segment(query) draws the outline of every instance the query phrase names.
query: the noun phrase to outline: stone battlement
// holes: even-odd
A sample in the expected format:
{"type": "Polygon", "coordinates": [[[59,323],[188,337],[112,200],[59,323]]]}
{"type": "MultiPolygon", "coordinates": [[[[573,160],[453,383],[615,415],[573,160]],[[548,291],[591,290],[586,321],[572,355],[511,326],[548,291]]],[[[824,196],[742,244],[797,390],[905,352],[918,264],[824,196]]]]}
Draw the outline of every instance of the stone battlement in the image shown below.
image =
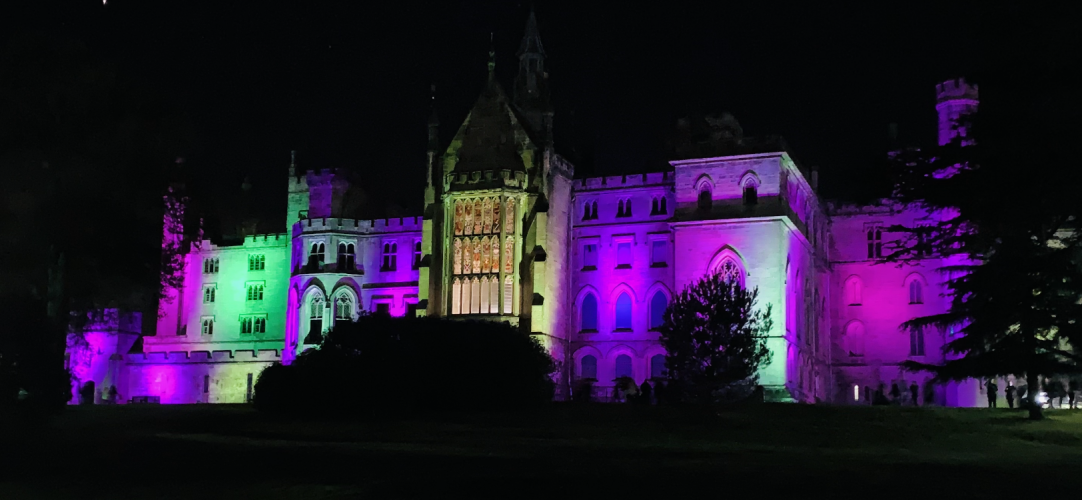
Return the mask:
{"type": "Polygon", "coordinates": [[[675,176],[673,172],[658,172],[652,173],[599,177],[576,180],[573,185],[573,190],[578,191],[601,189],[608,189],[625,187],[667,185],[671,185],[674,181],[675,176]]]}
{"type": "Polygon", "coordinates": [[[963,77],[958,79],[950,80],[936,85],[937,104],[953,100],[978,100],[978,86],[968,84],[963,77]]]}
{"type": "Polygon", "coordinates": [[[251,235],[245,236],[242,242],[231,243],[227,242],[219,244],[207,239],[203,240],[197,245],[194,253],[214,252],[219,250],[234,249],[245,249],[260,248],[279,247],[286,246],[289,241],[287,233],[267,233],[269,234],[251,235]]]}
{"type": "Polygon", "coordinates": [[[509,169],[493,170],[462,172],[452,172],[447,174],[445,178],[445,187],[449,188],[453,185],[489,184],[496,184],[500,186],[519,188],[524,187],[526,182],[526,176],[525,172],[513,172],[509,169]]]}
{"type": "Polygon", "coordinates": [[[341,231],[363,233],[406,232],[421,231],[423,226],[422,217],[406,217],[370,220],[339,218],[316,218],[304,219],[298,222],[302,234],[308,232],[341,231]]]}
{"type": "Polygon", "coordinates": [[[139,353],[125,355],[125,359],[130,364],[172,364],[195,363],[244,362],[275,362],[281,360],[281,352],[276,349],[266,349],[250,350],[182,351],[139,353]]]}

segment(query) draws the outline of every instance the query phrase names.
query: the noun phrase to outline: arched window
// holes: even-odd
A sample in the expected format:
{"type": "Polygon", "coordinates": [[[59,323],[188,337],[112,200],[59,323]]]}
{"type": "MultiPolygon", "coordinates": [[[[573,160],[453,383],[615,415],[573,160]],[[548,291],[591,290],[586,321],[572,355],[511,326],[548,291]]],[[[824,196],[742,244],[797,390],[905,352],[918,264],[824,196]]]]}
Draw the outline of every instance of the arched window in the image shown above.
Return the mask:
{"type": "Polygon", "coordinates": [[[632,214],[632,206],[631,199],[627,199],[624,203],[624,216],[629,218],[632,214]]]}
{"type": "Polygon", "coordinates": [[[335,327],[353,320],[353,303],[350,297],[344,294],[340,294],[335,301],[335,327]]]}
{"type": "Polygon", "coordinates": [[[658,197],[657,199],[656,197],[652,199],[651,210],[651,215],[655,215],[659,213],[659,207],[660,209],[658,197]]]}
{"type": "Polygon", "coordinates": [[[731,258],[724,258],[717,267],[716,272],[721,275],[725,281],[734,282],[738,284],[742,284],[742,272],[739,264],[731,258]]]}
{"type": "Polygon", "coordinates": [[[338,246],[337,264],[336,265],[337,269],[341,271],[352,271],[355,267],[355,246],[351,243],[340,242],[338,246]]]}
{"type": "Polygon", "coordinates": [[[591,218],[591,202],[588,201],[584,203],[583,208],[583,215],[582,220],[590,220],[591,218]]]}
{"type": "Polygon", "coordinates": [[[591,292],[585,295],[582,301],[581,310],[581,331],[597,331],[597,299],[591,292]]]}
{"type": "Polygon", "coordinates": [[[668,305],[667,297],[662,291],[658,290],[653,296],[650,301],[650,330],[658,330],[664,323],[665,311],[668,305]]]}
{"type": "Polygon", "coordinates": [[[304,341],[305,344],[318,344],[322,336],[323,326],[324,300],[322,296],[316,295],[311,298],[309,304],[309,331],[304,341]]]}
{"type": "Polygon", "coordinates": [[[591,355],[586,355],[581,358],[580,363],[579,377],[582,379],[597,379],[597,358],[591,355]]]}
{"type": "Polygon", "coordinates": [[[615,329],[620,330],[632,330],[632,300],[629,294],[625,292],[618,297],[615,307],[615,329]]]}
{"type": "Polygon", "coordinates": [[[666,197],[662,196],[660,199],[660,203],[659,214],[666,214],[667,212],[667,204],[666,197]]]}
{"type": "Polygon", "coordinates": [[[910,328],[910,356],[924,356],[925,352],[924,331],[922,327],[910,328]]]}
{"type": "Polygon", "coordinates": [[[743,190],[743,201],[744,205],[753,205],[757,204],[757,186],[753,182],[749,181],[750,182],[745,183],[743,190]]]}
{"type": "Polygon", "coordinates": [[[845,347],[847,351],[847,355],[851,357],[860,357],[864,356],[865,344],[865,332],[864,325],[858,321],[854,321],[846,326],[845,333],[845,347]]]}
{"type": "Polygon", "coordinates": [[[625,214],[625,208],[624,199],[623,201],[622,199],[618,201],[618,210],[617,217],[623,217],[625,214]]]}
{"type": "Polygon", "coordinates": [[[591,204],[591,219],[597,219],[598,217],[598,202],[594,200],[591,204]]]}
{"type": "Polygon", "coordinates": [[[665,364],[665,356],[661,354],[657,354],[650,358],[650,378],[655,379],[660,379],[664,378],[666,373],[665,364]]]}
{"type": "Polygon", "coordinates": [[[710,210],[712,207],[712,194],[708,186],[704,184],[700,189],[698,195],[698,208],[701,210],[710,210]]]}
{"type": "Polygon", "coordinates": [[[315,271],[322,270],[322,267],[325,261],[325,244],[321,242],[316,242],[311,245],[309,257],[309,271],[315,271]]]}
{"type": "Polygon", "coordinates": [[[632,360],[630,356],[625,354],[617,356],[615,363],[615,378],[627,377],[633,378],[632,360]]]}
{"type": "Polygon", "coordinates": [[[845,303],[851,306],[860,305],[862,304],[862,283],[859,277],[855,276],[852,276],[846,280],[844,289],[845,297],[845,303]]]}
{"type": "Polygon", "coordinates": [[[920,281],[915,279],[910,282],[909,287],[909,304],[923,304],[923,296],[922,285],[920,281]]]}

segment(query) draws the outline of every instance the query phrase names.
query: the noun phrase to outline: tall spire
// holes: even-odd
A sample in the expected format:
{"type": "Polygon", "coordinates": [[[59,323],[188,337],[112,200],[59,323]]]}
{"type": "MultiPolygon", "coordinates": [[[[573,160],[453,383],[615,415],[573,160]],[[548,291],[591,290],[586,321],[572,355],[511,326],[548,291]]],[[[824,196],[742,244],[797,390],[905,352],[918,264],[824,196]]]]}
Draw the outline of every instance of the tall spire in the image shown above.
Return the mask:
{"type": "Polygon", "coordinates": [[[488,65],[488,73],[490,81],[494,80],[495,60],[494,37],[494,33],[490,31],[490,45],[488,65]]]}
{"type": "Polygon", "coordinates": [[[540,38],[535,11],[531,8],[518,53],[519,65],[514,87],[513,98],[514,105],[524,117],[532,131],[547,142],[551,139],[548,132],[551,125],[551,110],[549,106],[547,74],[545,70],[545,52],[540,38]]]}
{"type": "Polygon", "coordinates": [[[537,26],[536,16],[533,7],[531,6],[530,14],[528,18],[523,38],[517,55],[521,58],[526,54],[536,54],[544,57],[545,53],[541,42],[539,32],[537,26]]]}

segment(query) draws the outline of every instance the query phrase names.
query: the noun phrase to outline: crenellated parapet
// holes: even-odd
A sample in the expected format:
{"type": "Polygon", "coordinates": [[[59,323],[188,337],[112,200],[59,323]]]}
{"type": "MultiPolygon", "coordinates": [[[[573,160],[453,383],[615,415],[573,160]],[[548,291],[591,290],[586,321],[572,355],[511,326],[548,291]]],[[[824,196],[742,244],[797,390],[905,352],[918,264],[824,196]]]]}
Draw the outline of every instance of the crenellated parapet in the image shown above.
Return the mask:
{"type": "Polygon", "coordinates": [[[577,192],[591,190],[620,188],[627,187],[641,187],[673,185],[675,177],[674,172],[662,172],[627,175],[610,176],[580,179],[575,181],[572,186],[572,190],[577,192]]]}
{"type": "Polygon", "coordinates": [[[444,179],[444,191],[509,188],[520,189],[527,187],[527,173],[520,171],[513,171],[508,169],[492,170],[458,172],[449,172],[444,179]]]}
{"type": "Polygon", "coordinates": [[[277,349],[250,349],[246,350],[183,351],[139,353],[125,355],[125,359],[127,363],[135,365],[142,364],[182,364],[205,363],[252,362],[271,363],[281,361],[281,351],[277,349]]]}
{"type": "Polygon", "coordinates": [[[947,81],[936,85],[937,104],[957,100],[968,100],[975,101],[979,100],[978,85],[967,83],[964,78],[958,78],[956,79],[947,81]]]}
{"type": "Polygon", "coordinates": [[[419,216],[413,217],[404,217],[369,220],[365,219],[337,218],[329,217],[304,219],[294,226],[293,238],[304,234],[330,232],[342,232],[358,234],[374,234],[404,232],[420,232],[423,227],[423,218],[419,216]]]}

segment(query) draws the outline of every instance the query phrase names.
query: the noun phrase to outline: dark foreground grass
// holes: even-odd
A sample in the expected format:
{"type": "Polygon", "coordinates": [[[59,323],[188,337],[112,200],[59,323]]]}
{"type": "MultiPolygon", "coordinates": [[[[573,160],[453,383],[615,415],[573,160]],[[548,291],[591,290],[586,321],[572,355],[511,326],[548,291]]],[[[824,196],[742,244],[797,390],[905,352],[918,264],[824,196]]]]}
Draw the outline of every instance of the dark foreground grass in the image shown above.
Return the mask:
{"type": "Polygon", "coordinates": [[[71,408],[55,419],[30,427],[6,425],[0,443],[0,498],[587,498],[722,498],[734,496],[869,497],[974,498],[1023,496],[1025,488],[1071,493],[1082,468],[1082,412],[1052,412],[1045,422],[1027,422],[1021,413],[1004,410],[937,409],[763,405],[709,412],[678,409],[605,405],[556,405],[538,412],[479,415],[454,414],[397,422],[353,422],[270,418],[244,406],[136,406],[71,408]]]}

